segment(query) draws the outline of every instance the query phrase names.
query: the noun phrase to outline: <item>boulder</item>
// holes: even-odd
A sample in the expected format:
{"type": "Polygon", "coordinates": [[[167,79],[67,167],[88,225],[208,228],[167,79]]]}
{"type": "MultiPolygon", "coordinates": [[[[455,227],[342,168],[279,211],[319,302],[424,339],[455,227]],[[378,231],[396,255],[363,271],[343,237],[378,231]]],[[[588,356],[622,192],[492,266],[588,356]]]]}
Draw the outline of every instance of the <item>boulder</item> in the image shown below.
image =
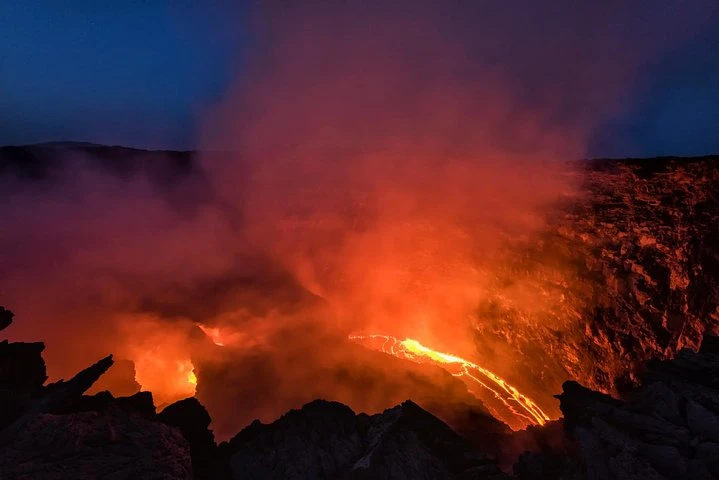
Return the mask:
{"type": "Polygon", "coordinates": [[[177,427],[189,444],[192,460],[194,479],[216,479],[228,476],[228,470],[218,463],[217,457],[218,453],[213,432],[208,428],[211,422],[211,417],[203,405],[196,398],[188,398],[174,403],[168,406],[157,415],[157,419],[167,425],[177,427]]]}
{"type": "MultiPolygon", "coordinates": [[[[574,382],[566,382],[559,398],[567,434],[576,444],[583,474],[590,478],[633,478],[692,479],[717,478],[719,474],[719,376],[719,356],[714,349],[705,347],[696,352],[683,350],[676,359],[650,362],[641,378],[642,384],[623,401],[590,390],[574,382]]],[[[710,337],[705,341],[710,345],[716,345],[716,339],[710,337]]]]}

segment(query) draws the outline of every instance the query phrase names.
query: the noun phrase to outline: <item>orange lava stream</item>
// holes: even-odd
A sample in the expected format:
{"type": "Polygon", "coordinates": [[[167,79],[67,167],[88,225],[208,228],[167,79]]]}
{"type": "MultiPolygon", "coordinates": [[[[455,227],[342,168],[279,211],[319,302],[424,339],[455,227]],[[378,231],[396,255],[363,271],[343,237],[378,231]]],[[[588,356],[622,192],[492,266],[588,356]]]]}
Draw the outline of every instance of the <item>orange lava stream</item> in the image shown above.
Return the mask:
{"type": "Polygon", "coordinates": [[[196,387],[197,385],[197,378],[193,368],[187,375],[186,381],[190,384],[196,387]]]}
{"type": "Polygon", "coordinates": [[[215,327],[207,327],[203,325],[198,323],[197,326],[212,340],[214,344],[220,346],[224,346],[224,343],[220,339],[221,336],[219,328],[215,327]]]}
{"type": "MultiPolygon", "coordinates": [[[[464,378],[471,393],[476,394],[472,386],[478,386],[488,391],[517,417],[524,419],[523,423],[528,423],[542,425],[550,420],[547,414],[533,401],[521,393],[514,387],[492,372],[472,362],[456,356],[431,349],[412,339],[400,340],[393,336],[372,334],[370,335],[350,335],[349,339],[354,341],[373,340],[384,340],[380,349],[383,352],[399,358],[408,360],[418,363],[432,363],[448,370],[452,375],[464,378]],[[453,372],[446,367],[451,365],[459,367],[458,371],[453,372]]],[[[492,411],[495,417],[502,418],[501,414],[496,411],[492,411]]],[[[491,412],[491,406],[487,405],[491,412]]]]}

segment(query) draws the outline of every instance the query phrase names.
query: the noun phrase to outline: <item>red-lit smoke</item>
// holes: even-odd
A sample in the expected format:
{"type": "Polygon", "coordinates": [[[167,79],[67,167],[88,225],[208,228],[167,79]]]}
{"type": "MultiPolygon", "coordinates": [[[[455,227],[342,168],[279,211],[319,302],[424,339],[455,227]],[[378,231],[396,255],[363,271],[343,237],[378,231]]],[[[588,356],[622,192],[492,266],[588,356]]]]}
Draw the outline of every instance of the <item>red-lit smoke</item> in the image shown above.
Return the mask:
{"type": "MultiPolygon", "coordinates": [[[[212,415],[260,415],[267,420],[315,395],[334,396],[366,408],[378,408],[404,394],[420,391],[413,387],[386,394],[391,377],[374,389],[352,393],[356,383],[338,381],[337,364],[358,368],[352,352],[334,341],[356,330],[377,331],[420,340],[494,370],[499,358],[478,358],[469,325],[482,325],[474,310],[507,238],[530,237],[543,226],[553,203],[576,188],[562,161],[583,158],[589,137],[598,123],[621,107],[636,75],[664,48],[687,35],[677,18],[694,19],[700,7],[677,4],[663,9],[647,2],[608,2],[582,6],[571,2],[388,2],[303,2],[297,6],[271,1],[256,8],[252,45],[238,79],[219,105],[203,121],[201,168],[170,188],[153,183],[146,172],[125,176],[98,171],[82,156],[71,158],[68,167],[50,182],[19,186],[7,178],[0,213],[3,226],[1,300],[18,313],[13,338],[46,340],[51,377],[66,376],[108,352],[136,361],[137,380],[164,402],[188,394],[168,378],[187,379],[187,359],[195,362],[199,392],[211,403],[212,415]],[[219,353],[195,324],[222,331],[233,354],[219,353]],[[217,391],[224,387],[263,394],[243,396],[244,405],[223,404],[217,391]],[[314,371],[334,371],[313,384],[314,371]]],[[[547,412],[558,413],[551,397],[555,384],[528,392],[547,412]]],[[[513,290],[528,306],[541,300],[532,291],[513,290]]],[[[534,372],[511,372],[521,382],[534,372]]],[[[514,352],[509,346],[496,345],[495,352],[514,352]]]]}

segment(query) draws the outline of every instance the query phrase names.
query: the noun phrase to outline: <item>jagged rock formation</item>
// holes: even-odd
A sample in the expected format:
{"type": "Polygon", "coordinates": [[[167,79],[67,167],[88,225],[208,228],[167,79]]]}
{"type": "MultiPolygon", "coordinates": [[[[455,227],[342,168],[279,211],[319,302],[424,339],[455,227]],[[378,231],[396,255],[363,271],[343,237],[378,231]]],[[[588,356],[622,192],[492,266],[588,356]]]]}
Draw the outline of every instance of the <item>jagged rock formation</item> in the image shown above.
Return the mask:
{"type": "Polygon", "coordinates": [[[70,381],[49,385],[26,405],[24,410],[11,424],[0,431],[0,471],[6,479],[23,479],[27,478],[50,479],[138,478],[167,479],[192,478],[189,444],[180,432],[156,420],[151,396],[146,393],[127,398],[114,399],[107,393],[92,397],[81,397],[82,392],[112,364],[109,356],[80,373],[70,381]]]}
{"type": "Polygon", "coordinates": [[[0,450],[0,469],[5,479],[89,479],[104,478],[127,479],[137,478],[150,479],[192,479],[189,449],[186,441],[178,431],[141,415],[111,406],[101,413],[93,411],[56,415],[46,413],[33,416],[12,438],[12,442],[0,450]]]}
{"type": "Polygon", "coordinates": [[[486,456],[474,451],[470,444],[438,419],[410,401],[374,416],[358,415],[342,404],[317,400],[290,412],[269,426],[255,422],[237,435],[224,447],[229,455],[233,478],[273,479],[342,478],[391,479],[498,478],[504,477],[493,461],[486,456]]]}
{"type": "Polygon", "coordinates": [[[199,479],[217,479],[227,477],[229,472],[225,466],[217,462],[217,448],[213,432],[209,428],[211,417],[205,408],[194,398],[189,398],[170,405],[157,415],[157,419],[165,424],[178,428],[188,443],[190,448],[194,478],[199,479]]]}
{"type": "Polygon", "coordinates": [[[533,238],[512,240],[492,273],[497,279],[478,309],[476,335],[480,359],[498,357],[506,360],[495,372],[529,391],[558,391],[565,378],[574,378],[591,387],[616,394],[631,390],[638,380],[634,373],[641,364],[652,358],[668,358],[684,347],[697,348],[706,332],[716,332],[719,325],[719,157],[586,161],[574,174],[581,185],[578,194],[559,203],[543,233],[533,238]],[[527,377],[516,372],[532,372],[527,377]]]}
{"type": "Polygon", "coordinates": [[[487,437],[515,451],[532,450],[515,457],[514,474],[519,479],[719,479],[719,338],[706,337],[699,351],[681,350],[675,359],[651,362],[637,374],[642,385],[620,400],[589,389],[573,381],[565,382],[559,400],[564,419],[520,432],[487,429],[484,413],[451,405],[432,406],[464,424],[463,436],[410,400],[376,415],[356,414],[344,404],[317,399],[267,425],[256,420],[229,441],[217,446],[209,426],[211,420],[205,408],[193,397],[171,405],[157,415],[150,392],[117,398],[105,391],[91,396],[82,394],[112,366],[112,356],[104,358],[67,381],[42,386],[45,379],[42,344],[0,344],[0,402],[14,407],[3,410],[3,423],[0,427],[0,473],[7,479],[117,478],[179,479],[370,478],[492,479],[507,478],[486,444],[487,437]]]}
{"type": "Polygon", "coordinates": [[[0,429],[7,426],[20,415],[28,403],[39,394],[47,378],[45,366],[41,353],[45,348],[43,343],[11,343],[3,340],[0,344],[0,429]]]}
{"type": "Polygon", "coordinates": [[[141,386],[135,379],[136,375],[135,364],[131,360],[121,359],[115,359],[112,368],[98,380],[88,392],[90,394],[106,391],[112,391],[114,395],[123,397],[128,396],[132,396],[140,391],[141,386]]]}
{"type": "MultiPolygon", "coordinates": [[[[588,186],[594,195],[592,204],[575,213],[576,218],[594,216],[581,223],[581,230],[574,233],[573,238],[584,246],[578,253],[588,252],[586,266],[588,273],[598,275],[604,288],[597,293],[595,308],[585,325],[588,339],[585,357],[599,359],[595,366],[586,369],[600,387],[619,379],[613,386],[621,392],[623,385],[634,382],[631,375],[639,364],[650,358],[667,358],[683,347],[698,348],[705,332],[716,333],[719,326],[719,156],[700,159],[672,159],[605,163],[588,175],[588,186]]],[[[585,362],[580,368],[590,367],[585,362]]]]}
{"type": "Polygon", "coordinates": [[[512,433],[510,442],[514,447],[514,456],[509,464],[504,463],[514,474],[518,478],[528,480],[549,480],[575,478],[578,470],[578,464],[575,445],[565,434],[564,421],[560,419],[548,423],[540,427],[531,426],[525,430],[512,433]]]}
{"type": "Polygon", "coordinates": [[[212,361],[196,362],[199,378],[196,397],[212,412],[228,412],[242,404],[242,410],[216,418],[213,424],[217,436],[228,438],[257,418],[270,421],[292,408],[319,398],[332,399],[346,404],[356,411],[377,412],[410,399],[455,428],[468,427],[459,433],[472,438],[480,449],[499,456],[501,444],[499,440],[510,432],[509,427],[493,417],[480,401],[469,393],[465,384],[442,368],[405,361],[349,342],[344,338],[313,334],[310,328],[297,328],[303,332],[303,342],[278,339],[277,343],[283,345],[281,352],[271,351],[271,356],[249,350],[219,348],[212,361]],[[314,352],[318,345],[323,346],[321,356],[314,352]],[[482,436],[473,436],[472,432],[482,430],[482,436]]]}
{"type": "Polygon", "coordinates": [[[65,479],[126,478],[173,479],[192,478],[190,447],[181,431],[159,421],[156,417],[151,394],[143,392],[131,397],[114,399],[107,391],[94,396],[82,395],[113,365],[112,357],[108,356],[82,371],[69,380],[42,386],[46,379],[44,362],[41,356],[45,346],[41,343],[9,343],[5,341],[0,344],[0,469],[2,479],[65,479]]]}
{"type": "MultiPolygon", "coordinates": [[[[178,401],[156,414],[151,393],[147,392],[116,398],[107,392],[83,395],[114,363],[110,355],[67,380],[43,386],[46,379],[41,344],[17,344],[5,342],[0,345],[1,374],[0,379],[0,399],[5,405],[15,401],[16,409],[5,411],[6,421],[0,428],[0,470],[3,478],[15,479],[110,478],[124,479],[145,478],[149,479],[310,478],[497,478],[503,477],[495,461],[436,417],[410,401],[377,415],[356,415],[347,407],[336,402],[314,401],[268,425],[253,423],[227,443],[217,446],[209,426],[211,421],[206,409],[194,398],[178,401]],[[21,365],[16,360],[24,356],[25,363],[21,365]]],[[[505,426],[490,417],[476,405],[449,405],[433,405],[438,410],[467,422],[468,430],[483,430],[485,434],[474,439],[479,443],[498,442],[507,431],[505,426]]]]}
{"type": "MultiPolygon", "coordinates": [[[[0,342],[0,430],[11,424],[23,411],[33,398],[38,395],[47,379],[45,364],[41,354],[45,347],[43,343],[10,343],[7,340],[0,342]]],[[[11,324],[14,316],[12,312],[0,306],[0,331],[11,324]]]]}
{"type": "Polygon", "coordinates": [[[575,475],[590,479],[612,479],[641,478],[664,479],[704,479],[719,478],[719,344],[715,338],[710,338],[698,353],[683,349],[674,360],[651,362],[642,376],[642,386],[631,394],[626,401],[621,401],[583,387],[574,381],[565,383],[560,399],[567,435],[576,443],[577,457],[574,465],[575,475]]]}
{"type": "Polygon", "coordinates": [[[8,310],[3,307],[0,307],[0,330],[7,328],[12,322],[14,315],[14,313],[8,310]]]}

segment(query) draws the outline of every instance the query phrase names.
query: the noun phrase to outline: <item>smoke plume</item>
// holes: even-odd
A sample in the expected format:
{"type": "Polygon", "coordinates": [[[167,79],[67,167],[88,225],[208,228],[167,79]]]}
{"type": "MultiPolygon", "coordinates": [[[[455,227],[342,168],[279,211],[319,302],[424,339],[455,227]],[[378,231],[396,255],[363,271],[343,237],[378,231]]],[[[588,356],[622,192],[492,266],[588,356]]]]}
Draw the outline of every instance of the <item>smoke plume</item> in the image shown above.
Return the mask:
{"type": "MultiPolygon", "coordinates": [[[[574,2],[390,2],[267,2],[254,9],[253,52],[226,98],[203,120],[202,149],[196,168],[168,184],[152,180],[170,175],[170,170],[109,173],[77,153],[47,181],[19,185],[11,176],[3,180],[0,299],[19,314],[14,337],[46,340],[50,376],[62,377],[109,352],[135,361],[137,381],[164,402],[195,392],[186,385],[190,359],[196,368],[199,395],[206,397],[214,418],[230,415],[260,416],[267,420],[313,396],[337,396],[366,408],[381,408],[382,386],[362,405],[363,391],[337,390],[337,365],[351,363],[356,354],[342,343],[351,332],[374,332],[414,338],[471,359],[478,354],[470,333],[478,302],[508,239],[531,237],[545,225],[554,204],[577,190],[567,161],[585,158],[587,141],[600,121],[620,110],[638,75],[668,46],[678,43],[700,26],[706,2],[605,2],[579,5],[574,2]],[[219,399],[230,388],[244,394],[242,407],[219,399]],[[218,348],[195,325],[216,329],[218,348]],[[330,375],[312,383],[314,371],[330,375]]],[[[486,368],[498,368],[499,358],[478,358],[486,368]]],[[[549,404],[553,391],[535,392],[549,404]]]]}

